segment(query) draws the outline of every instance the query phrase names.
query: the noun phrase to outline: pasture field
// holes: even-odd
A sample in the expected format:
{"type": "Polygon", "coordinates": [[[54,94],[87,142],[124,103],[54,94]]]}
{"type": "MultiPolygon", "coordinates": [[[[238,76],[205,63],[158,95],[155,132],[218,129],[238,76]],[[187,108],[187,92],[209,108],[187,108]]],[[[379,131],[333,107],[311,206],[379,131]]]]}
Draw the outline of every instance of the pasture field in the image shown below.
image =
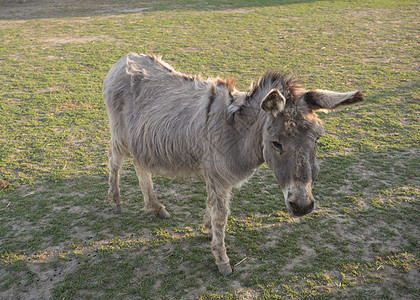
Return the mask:
{"type": "Polygon", "coordinates": [[[199,0],[165,1],[2,1],[0,17],[0,299],[341,299],[420,299],[419,208],[420,132],[419,31],[420,7],[417,1],[362,0],[312,1],[199,0]],[[298,220],[288,216],[281,192],[270,169],[263,167],[240,189],[233,193],[226,240],[234,273],[226,278],[219,274],[209,247],[210,242],[202,230],[206,194],[204,180],[155,177],[156,193],[172,217],[167,220],[157,219],[145,208],[132,164],[127,164],[121,175],[121,190],[126,210],[114,215],[107,199],[107,151],[109,136],[108,122],[101,94],[102,82],[111,66],[128,52],[159,54],[178,70],[188,74],[201,73],[203,77],[236,77],[237,88],[244,90],[266,70],[281,70],[295,73],[307,88],[320,88],[340,91],[363,90],[367,102],[346,110],[320,115],[325,125],[325,135],[319,141],[318,156],[322,169],[314,187],[315,212],[298,220]]]}

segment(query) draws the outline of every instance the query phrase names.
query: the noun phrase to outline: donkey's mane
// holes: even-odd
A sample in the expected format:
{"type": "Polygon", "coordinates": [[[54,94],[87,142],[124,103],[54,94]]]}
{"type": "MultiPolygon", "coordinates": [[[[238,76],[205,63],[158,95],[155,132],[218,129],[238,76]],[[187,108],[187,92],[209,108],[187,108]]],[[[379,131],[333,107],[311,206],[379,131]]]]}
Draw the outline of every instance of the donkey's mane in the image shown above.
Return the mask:
{"type": "MultiPolygon", "coordinates": [[[[268,89],[276,88],[282,92],[286,99],[295,98],[303,89],[298,79],[291,75],[276,71],[268,71],[256,81],[251,84],[250,90],[247,94],[246,99],[248,100],[254,97],[259,92],[268,89]]],[[[169,64],[162,60],[162,57],[151,54],[146,54],[146,56],[160,65],[165,70],[188,81],[203,81],[203,78],[199,75],[188,75],[177,71],[169,64]]],[[[223,85],[226,87],[230,94],[236,89],[235,85],[234,78],[228,78],[224,79],[217,77],[212,79],[216,85],[223,85]]]]}
{"type": "Polygon", "coordinates": [[[303,89],[301,85],[299,80],[295,77],[281,72],[275,71],[268,71],[256,81],[251,84],[251,88],[247,95],[248,99],[252,98],[259,92],[263,90],[271,89],[276,88],[282,92],[286,99],[295,98],[303,89]]]}

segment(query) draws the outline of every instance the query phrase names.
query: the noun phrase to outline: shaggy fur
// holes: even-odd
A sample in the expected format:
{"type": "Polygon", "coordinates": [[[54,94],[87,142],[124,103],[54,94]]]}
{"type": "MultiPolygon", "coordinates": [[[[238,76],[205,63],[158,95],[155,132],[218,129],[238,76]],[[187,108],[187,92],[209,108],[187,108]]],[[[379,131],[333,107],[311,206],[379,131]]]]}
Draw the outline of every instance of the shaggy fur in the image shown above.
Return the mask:
{"type": "Polygon", "coordinates": [[[220,272],[224,275],[232,273],[224,242],[225,228],[229,211],[228,204],[231,190],[251,176],[255,169],[265,162],[273,171],[285,196],[286,205],[291,214],[298,216],[311,212],[315,206],[312,194],[312,185],[318,173],[318,167],[315,162],[316,140],[322,133],[321,122],[312,111],[320,109],[330,109],[363,101],[360,92],[338,93],[320,90],[307,91],[292,77],[287,77],[277,72],[267,73],[251,85],[250,92],[240,92],[235,88],[233,80],[211,79],[204,80],[198,76],[189,76],[178,72],[159,58],[151,55],[128,54],[113,66],[104,81],[103,94],[109,119],[111,134],[109,153],[109,196],[117,211],[121,209],[122,202],[119,190],[119,171],[125,159],[132,156],[146,206],[154,211],[157,216],[170,217],[165,208],[157,199],[153,190],[151,174],[159,174],[167,176],[204,176],[208,194],[204,225],[212,237],[211,248],[220,272]]]}

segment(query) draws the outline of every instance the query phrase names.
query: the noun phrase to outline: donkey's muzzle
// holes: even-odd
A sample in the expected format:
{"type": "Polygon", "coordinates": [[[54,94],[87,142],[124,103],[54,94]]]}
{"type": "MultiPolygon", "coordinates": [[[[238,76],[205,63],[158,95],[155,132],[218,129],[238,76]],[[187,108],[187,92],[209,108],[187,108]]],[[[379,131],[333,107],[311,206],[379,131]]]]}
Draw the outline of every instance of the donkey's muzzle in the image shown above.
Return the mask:
{"type": "Polygon", "coordinates": [[[299,188],[295,188],[291,191],[288,192],[286,202],[287,207],[290,213],[294,216],[300,217],[307,214],[312,212],[314,208],[314,199],[312,196],[311,191],[308,191],[306,188],[300,187],[299,188]]]}
{"type": "Polygon", "coordinates": [[[297,203],[292,202],[288,202],[290,209],[291,215],[299,217],[305,215],[312,212],[314,208],[314,201],[310,201],[309,204],[304,206],[296,204],[297,203]]]}

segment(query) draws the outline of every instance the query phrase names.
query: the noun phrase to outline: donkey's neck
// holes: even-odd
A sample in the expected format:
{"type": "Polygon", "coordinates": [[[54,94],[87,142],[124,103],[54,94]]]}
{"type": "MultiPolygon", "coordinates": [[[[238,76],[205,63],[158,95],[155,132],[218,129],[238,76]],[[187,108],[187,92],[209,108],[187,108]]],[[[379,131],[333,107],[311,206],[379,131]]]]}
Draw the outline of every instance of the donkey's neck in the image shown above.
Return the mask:
{"type": "Polygon", "coordinates": [[[264,163],[263,150],[263,130],[266,118],[266,113],[260,108],[260,101],[256,101],[256,99],[246,99],[247,93],[238,93],[235,98],[235,102],[242,106],[241,110],[237,112],[232,125],[235,129],[236,133],[239,137],[237,140],[237,147],[236,149],[238,157],[244,169],[253,170],[255,169],[264,163]]]}
{"type": "Polygon", "coordinates": [[[243,146],[245,151],[243,152],[246,157],[244,159],[248,161],[248,162],[253,168],[257,168],[264,163],[263,148],[263,129],[265,122],[265,117],[263,114],[259,114],[260,116],[254,124],[250,128],[244,140],[244,144],[243,146]]]}
{"type": "Polygon", "coordinates": [[[250,103],[250,105],[241,111],[241,116],[236,120],[234,125],[241,137],[238,141],[238,152],[243,165],[247,167],[251,170],[258,168],[262,164],[264,163],[263,148],[263,130],[266,119],[266,113],[260,109],[260,103],[254,102],[256,103],[250,103]]]}

